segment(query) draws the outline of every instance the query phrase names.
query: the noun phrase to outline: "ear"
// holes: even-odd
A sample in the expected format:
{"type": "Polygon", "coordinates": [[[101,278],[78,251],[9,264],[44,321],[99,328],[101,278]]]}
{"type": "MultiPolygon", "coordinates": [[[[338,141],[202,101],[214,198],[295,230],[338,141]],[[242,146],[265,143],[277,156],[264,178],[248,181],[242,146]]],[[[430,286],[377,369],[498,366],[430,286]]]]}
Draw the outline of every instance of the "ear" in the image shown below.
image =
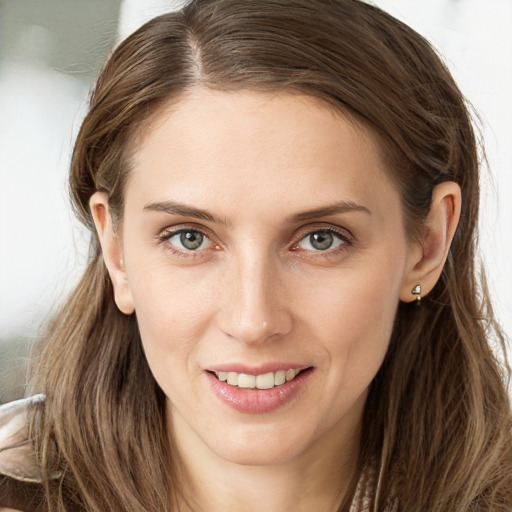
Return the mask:
{"type": "Polygon", "coordinates": [[[414,242],[410,247],[408,271],[405,277],[400,296],[401,301],[410,302],[418,298],[418,290],[414,290],[419,284],[421,288],[420,296],[422,297],[429,293],[438,281],[448,255],[452,240],[459,222],[461,207],[461,191],[459,185],[453,182],[443,182],[435,187],[432,194],[430,210],[427,216],[425,230],[423,237],[419,242],[414,242]]]}
{"type": "Polygon", "coordinates": [[[96,192],[90,197],[89,204],[90,209],[101,246],[104,260],[113,286],[116,305],[123,314],[130,315],[135,311],[133,299],[128,281],[123,259],[122,243],[120,238],[113,228],[112,218],[109,207],[107,194],[103,192],[96,192]]]}

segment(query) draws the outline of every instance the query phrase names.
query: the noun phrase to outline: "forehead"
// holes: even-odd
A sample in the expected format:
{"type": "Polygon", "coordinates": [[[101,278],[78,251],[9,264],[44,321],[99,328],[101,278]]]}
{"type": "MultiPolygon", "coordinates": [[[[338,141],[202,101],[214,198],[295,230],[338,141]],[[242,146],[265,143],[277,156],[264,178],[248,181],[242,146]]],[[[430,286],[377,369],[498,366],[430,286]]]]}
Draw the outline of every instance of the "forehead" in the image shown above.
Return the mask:
{"type": "Polygon", "coordinates": [[[273,94],[250,91],[223,92],[197,88],[178,101],[170,103],[155,116],[140,138],[133,156],[132,169],[126,192],[126,201],[135,200],[139,202],[171,199],[193,203],[199,207],[219,206],[227,210],[248,207],[250,198],[260,205],[278,204],[290,207],[294,204],[308,202],[307,207],[315,207],[315,202],[324,203],[342,200],[365,201],[382,195],[384,191],[392,188],[381,161],[375,137],[367,128],[337,112],[318,99],[296,94],[273,94]]]}
{"type": "MultiPolygon", "coordinates": [[[[275,139],[276,145],[288,143],[286,135],[290,132],[289,122],[300,121],[293,128],[293,136],[297,138],[301,135],[311,139],[313,127],[336,125],[346,132],[350,131],[365,139],[367,143],[377,146],[377,139],[371,129],[356,119],[354,114],[344,113],[326,101],[319,98],[291,91],[274,93],[243,89],[235,91],[222,91],[196,86],[183,95],[164,103],[150,118],[138,133],[137,148],[142,152],[151,145],[151,139],[155,141],[171,131],[176,130],[175,137],[177,141],[180,131],[186,132],[188,141],[191,133],[200,137],[213,128],[219,139],[228,136],[228,141],[234,141],[237,137],[244,138],[250,130],[261,141],[260,135],[271,134],[275,139]],[[269,119],[274,122],[268,124],[269,119]]],[[[327,130],[317,130],[318,138],[325,137],[327,130]]],[[[208,133],[209,141],[212,134],[208,133]]]]}

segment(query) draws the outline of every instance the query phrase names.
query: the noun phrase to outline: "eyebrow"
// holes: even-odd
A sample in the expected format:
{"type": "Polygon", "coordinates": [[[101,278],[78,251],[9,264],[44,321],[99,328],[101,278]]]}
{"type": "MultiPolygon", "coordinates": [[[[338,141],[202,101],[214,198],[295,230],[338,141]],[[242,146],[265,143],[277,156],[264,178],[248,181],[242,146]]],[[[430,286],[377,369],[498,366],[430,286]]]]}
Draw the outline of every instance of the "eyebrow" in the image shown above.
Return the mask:
{"type": "MultiPolygon", "coordinates": [[[[353,212],[362,212],[371,216],[371,211],[365,206],[349,201],[341,201],[323,206],[310,210],[291,215],[286,218],[286,223],[293,224],[316,218],[326,217],[342,213],[353,212]]],[[[218,218],[206,210],[190,206],[183,203],[172,201],[165,201],[151,203],[144,206],[144,210],[158,212],[195,218],[219,224],[227,225],[230,223],[225,219],[218,218]]]]}
{"type": "Polygon", "coordinates": [[[190,217],[208,221],[220,224],[227,224],[227,220],[223,219],[217,218],[206,210],[190,206],[183,203],[172,201],[165,201],[152,203],[144,206],[144,210],[149,211],[162,212],[164,213],[178,215],[186,217],[190,217]]]}
{"type": "Polygon", "coordinates": [[[349,201],[341,201],[310,210],[292,215],[287,218],[287,222],[292,223],[297,223],[311,219],[331,216],[337,214],[351,212],[363,212],[371,216],[372,214],[368,208],[362,205],[349,201]]]}

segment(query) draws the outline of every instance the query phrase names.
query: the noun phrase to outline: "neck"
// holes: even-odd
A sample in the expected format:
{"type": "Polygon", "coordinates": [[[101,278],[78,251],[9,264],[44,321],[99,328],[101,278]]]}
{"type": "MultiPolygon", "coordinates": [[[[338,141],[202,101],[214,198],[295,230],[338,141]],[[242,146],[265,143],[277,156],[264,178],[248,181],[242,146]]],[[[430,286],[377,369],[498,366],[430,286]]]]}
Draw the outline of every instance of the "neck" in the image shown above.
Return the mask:
{"type": "Polygon", "coordinates": [[[198,512],[224,512],[231,509],[240,512],[257,512],[264,510],[275,512],[311,512],[337,512],[349,490],[355,474],[359,447],[359,424],[350,433],[344,428],[333,428],[327,435],[309,447],[307,451],[290,460],[273,464],[257,465],[239,464],[219,457],[208,448],[183,421],[179,414],[172,414],[173,434],[184,471],[184,503],[177,509],[198,512]]]}

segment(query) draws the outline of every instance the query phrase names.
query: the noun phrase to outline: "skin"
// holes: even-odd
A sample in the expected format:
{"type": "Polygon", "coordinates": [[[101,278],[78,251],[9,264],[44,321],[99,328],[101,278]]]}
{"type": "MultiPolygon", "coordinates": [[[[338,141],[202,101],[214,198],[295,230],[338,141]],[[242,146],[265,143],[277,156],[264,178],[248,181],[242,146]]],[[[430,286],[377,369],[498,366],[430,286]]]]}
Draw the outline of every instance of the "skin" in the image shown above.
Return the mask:
{"type": "Polygon", "coordinates": [[[152,372],[168,398],[169,426],[187,473],[187,493],[194,510],[280,511],[337,510],[355,470],[362,415],[368,387],[386,355],[398,301],[413,301],[412,288],[421,282],[423,296],[433,287],[440,274],[460,213],[460,189],[452,182],[436,186],[424,240],[413,242],[406,237],[399,196],[380,160],[377,144],[370,131],[331,111],[312,98],[288,94],[272,95],[248,91],[225,93],[198,88],[160,113],[139,141],[126,189],[124,218],[119,230],[113,230],[105,193],[93,194],[90,204],[120,310],[129,315],[135,310],[146,355],[152,372]],[[274,411],[256,414],[237,411],[219,400],[207,382],[206,369],[233,362],[255,365],[274,361],[284,361],[313,368],[297,396],[274,411]],[[155,210],[155,205],[171,201],[209,212],[213,220],[155,210]],[[198,250],[186,250],[175,233],[178,229],[200,230],[207,236],[198,250]],[[310,233],[324,234],[333,229],[333,246],[323,251],[311,244],[310,233]],[[300,219],[290,217],[343,202],[342,211],[317,213],[300,219]]]}

